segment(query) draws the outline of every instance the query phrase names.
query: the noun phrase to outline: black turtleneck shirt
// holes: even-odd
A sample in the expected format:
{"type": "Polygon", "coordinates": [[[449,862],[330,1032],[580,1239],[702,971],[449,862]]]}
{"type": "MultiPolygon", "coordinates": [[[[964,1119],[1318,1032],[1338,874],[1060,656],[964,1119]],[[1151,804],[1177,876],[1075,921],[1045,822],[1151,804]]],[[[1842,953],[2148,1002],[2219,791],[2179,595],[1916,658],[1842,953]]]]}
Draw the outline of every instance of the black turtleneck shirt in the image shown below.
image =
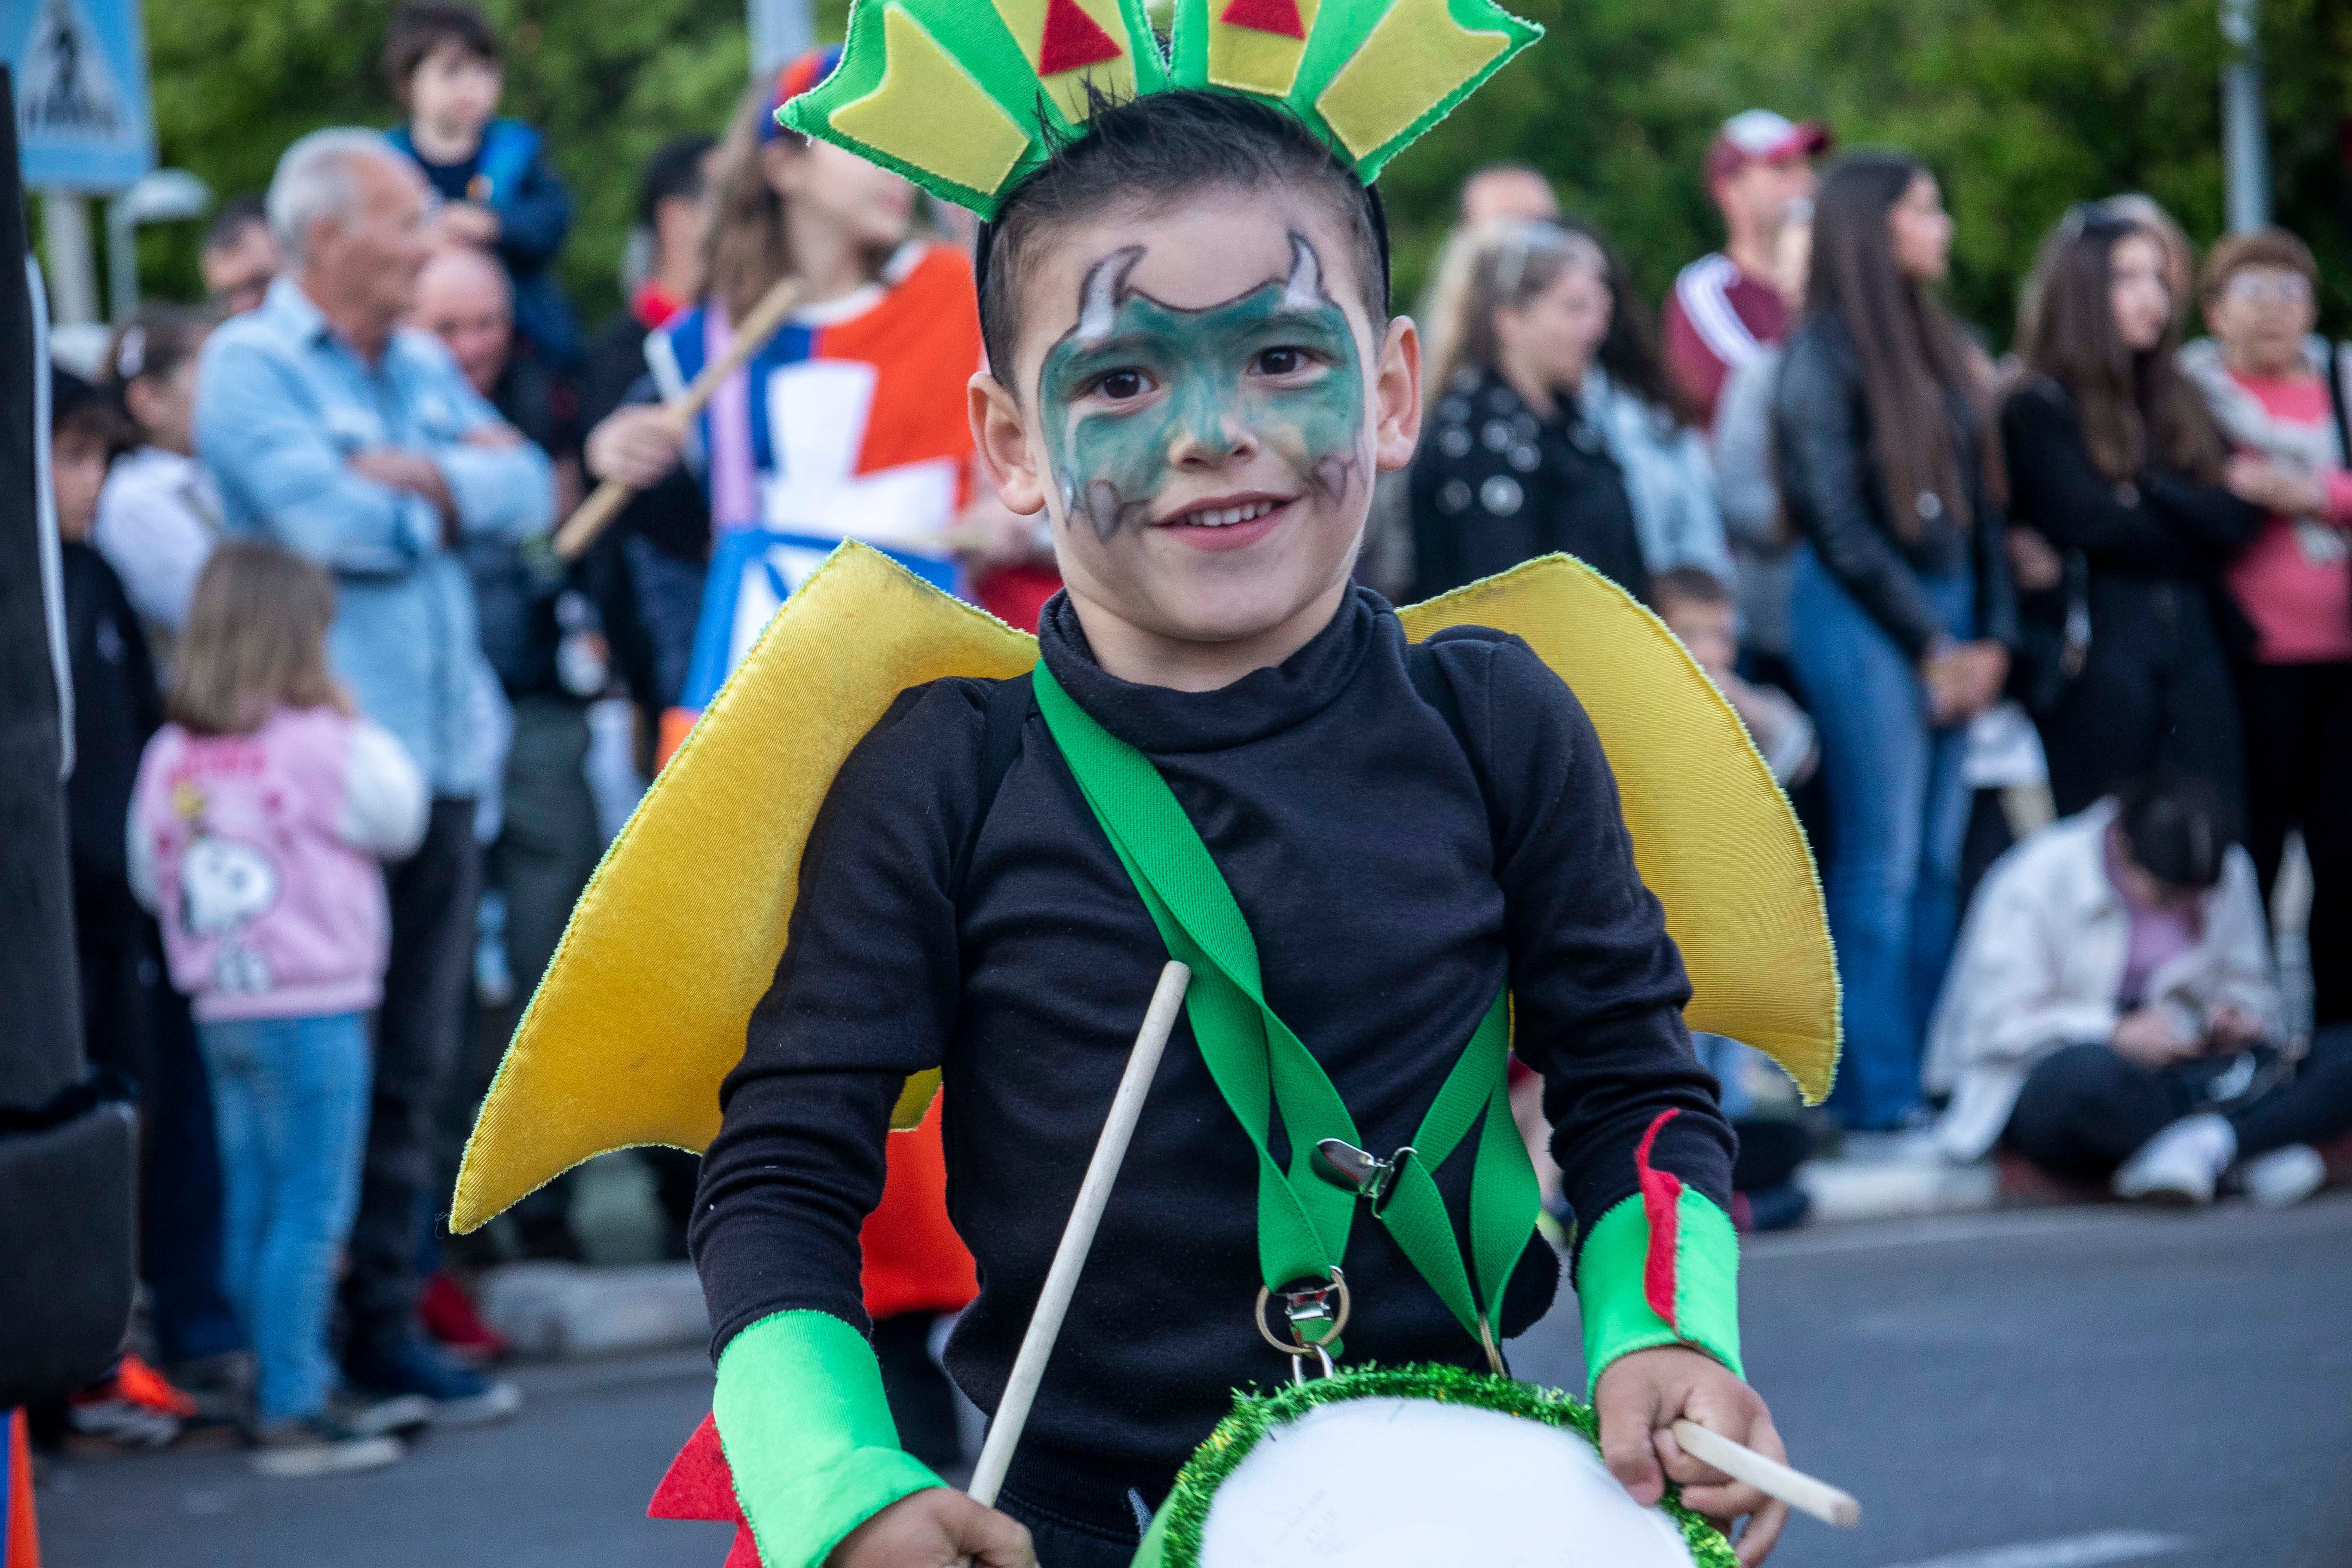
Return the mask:
{"type": "MultiPolygon", "coordinates": [[[[1514,992],[1517,1054],[1542,1074],[1569,1199],[1588,1224],[1637,1189],[1633,1149],[1655,1115],[1674,1107],[1653,1161],[1727,1207],[1732,1137],[1680,1018],[1690,988],[1656,900],[1638,879],[1612,777],[1591,722],[1569,689],[1517,638],[1464,628],[1433,638],[1486,786],[1451,726],[1410,683],[1401,625],[1379,597],[1357,589],[1325,630],[1285,663],[1204,694],[1130,684],[1100,668],[1065,596],[1045,607],[1041,656],[1087,712],[1157,764],[1221,869],[1257,941],[1265,999],[1322,1063],[1375,1152],[1406,1143],[1499,988],[1514,992]]],[[[1035,710],[978,834],[988,680],[951,679],[907,690],[845,762],[808,840],[787,947],[721,1094],[725,1122],[705,1162],[691,1238],[714,1322],[714,1350],[767,1314],[814,1308],[861,1326],[859,1227],[883,1188],[887,1118],[908,1075],[942,1066],[949,1212],[977,1261],[982,1289],[950,1341],[949,1370],[983,1410],[996,1404],[1160,967],[1165,946],[1035,710]]],[[[1160,1068],[1015,1461],[1011,1489],[1084,1517],[1137,1487],[1153,1505],[1242,1385],[1285,1380],[1290,1364],[1257,1334],[1256,1157],[1181,1021],[1160,1068]]],[[[1347,1360],[1479,1362],[1479,1352],[1375,1221],[1360,1214],[1344,1262],[1354,1295],[1347,1360]]],[[[1523,1258],[1501,1314],[1505,1336],[1523,1331],[1551,1302],[1558,1266],[1539,1242],[1523,1258]]],[[[1461,1227],[1475,1135],[1436,1174],[1461,1227]]]]}

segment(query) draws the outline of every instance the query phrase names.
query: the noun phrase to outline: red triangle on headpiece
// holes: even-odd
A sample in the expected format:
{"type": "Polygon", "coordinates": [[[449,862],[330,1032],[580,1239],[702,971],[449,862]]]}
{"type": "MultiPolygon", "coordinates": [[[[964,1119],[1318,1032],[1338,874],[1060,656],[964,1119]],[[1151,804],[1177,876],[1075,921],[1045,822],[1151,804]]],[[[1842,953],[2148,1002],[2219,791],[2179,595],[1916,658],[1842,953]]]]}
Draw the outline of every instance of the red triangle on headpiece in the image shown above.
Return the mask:
{"type": "Polygon", "coordinates": [[[1038,74],[1043,79],[1121,58],[1125,50],[1074,0],[1047,0],[1045,24],[1040,45],[1038,74]]]}
{"type": "Polygon", "coordinates": [[[1219,18],[1225,24],[1304,41],[1306,35],[1297,0],[1230,0],[1219,18]]]}

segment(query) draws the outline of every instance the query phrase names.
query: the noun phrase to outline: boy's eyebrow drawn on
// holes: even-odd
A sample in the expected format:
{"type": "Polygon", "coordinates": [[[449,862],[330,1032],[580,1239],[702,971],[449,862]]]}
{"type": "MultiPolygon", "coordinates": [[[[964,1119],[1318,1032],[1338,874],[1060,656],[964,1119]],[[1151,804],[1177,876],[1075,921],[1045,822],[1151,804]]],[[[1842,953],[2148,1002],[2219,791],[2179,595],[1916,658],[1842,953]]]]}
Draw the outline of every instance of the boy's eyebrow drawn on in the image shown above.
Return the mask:
{"type": "MultiPolygon", "coordinates": [[[[1108,345],[1119,336],[1117,319],[1120,306],[1131,298],[1142,298],[1174,314],[1201,317],[1228,309],[1263,291],[1275,280],[1270,278],[1223,300],[1198,308],[1175,307],[1129,285],[1128,279],[1148,247],[1139,244],[1121,247],[1097,260],[1087,270],[1081,283],[1078,320],[1056,346],[1091,351],[1108,345]]],[[[1284,279],[1280,311],[1306,319],[1336,303],[1324,288],[1321,259],[1311,243],[1295,229],[1287,232],[1292,265],[1284,279]]]]}

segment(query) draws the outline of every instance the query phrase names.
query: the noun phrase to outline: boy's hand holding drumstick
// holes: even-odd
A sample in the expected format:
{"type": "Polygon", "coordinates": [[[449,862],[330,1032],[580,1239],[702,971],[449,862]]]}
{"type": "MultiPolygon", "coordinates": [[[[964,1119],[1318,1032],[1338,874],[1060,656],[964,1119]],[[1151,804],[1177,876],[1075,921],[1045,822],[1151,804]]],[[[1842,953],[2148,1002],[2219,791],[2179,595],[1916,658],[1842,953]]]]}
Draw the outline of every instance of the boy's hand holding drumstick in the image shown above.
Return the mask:
{"type": "Polygon", "coordinates": [[[1603,1460],[1637,1502],[1656,1503],[1669,1479],[1680,1488],[1682,1503],[1698,1514],[1725,1524],[1743,1516],[1750,1521],[1735,1547],[1742,1564],[1759,1564],[1774,1547],[1792,1504],[1833,1524],[1850,1526],[1859,1520],[1859,1507],[1850,1496],[1785,1466],[1785,1451],[1761,1395],[1713,1357],[1683,1346],[1661,1346],[1629,1353],[1607,1366],[1593,1394],[1603,1460]]]}

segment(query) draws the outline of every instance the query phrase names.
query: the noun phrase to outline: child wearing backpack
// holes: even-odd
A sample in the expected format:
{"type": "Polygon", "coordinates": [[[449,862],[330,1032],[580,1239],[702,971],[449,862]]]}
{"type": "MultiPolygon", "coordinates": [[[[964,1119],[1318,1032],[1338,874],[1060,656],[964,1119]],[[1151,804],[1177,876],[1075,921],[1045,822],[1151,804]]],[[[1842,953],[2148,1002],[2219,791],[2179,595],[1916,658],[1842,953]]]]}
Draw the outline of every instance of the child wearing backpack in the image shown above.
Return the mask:
{"type": "Polygon", "coordinates": [[[571,197],[547,154],[542,136],[533,126],[495,114],[504,84],[499,42],[478,7],[462,0],[413,0],[393,13],[382,59],[387,88],[410,118],[387,134],[394,145],[414,160],[444,201],[437,219],[444,242],[488,248],[506,266],[514,285],[514,328],[551,372],[565,376],[577,370],[585,353],[576,317],[552,269],[572,219],[571,197]]]}
{"type": "Polygon", "coordinates": [[[386,1428],[422,1421],[423,1410],[341,1402],[325,1336],[338,1260],[356,1208],[373,1078],[367,1014],[377,1005],[390,947],[382,862],[413,853],[425,827],[427,798],[417,769],[390,733],[353,713],[349,697],[330,675],[324,639],[334,612],[334,585],[320,568],[266,544],[232,540],[215,550],[201,573],[176,655],[164,725],[147,745],[131,797],[127,851],[132,889],[161,921],[172,983],[190,998],[211,1084],[224,1182],[224,1282],[256,1355],[254,1468],[264,1475],[309,1477],[395,1462],[404,1449],[386,1428]]]}

